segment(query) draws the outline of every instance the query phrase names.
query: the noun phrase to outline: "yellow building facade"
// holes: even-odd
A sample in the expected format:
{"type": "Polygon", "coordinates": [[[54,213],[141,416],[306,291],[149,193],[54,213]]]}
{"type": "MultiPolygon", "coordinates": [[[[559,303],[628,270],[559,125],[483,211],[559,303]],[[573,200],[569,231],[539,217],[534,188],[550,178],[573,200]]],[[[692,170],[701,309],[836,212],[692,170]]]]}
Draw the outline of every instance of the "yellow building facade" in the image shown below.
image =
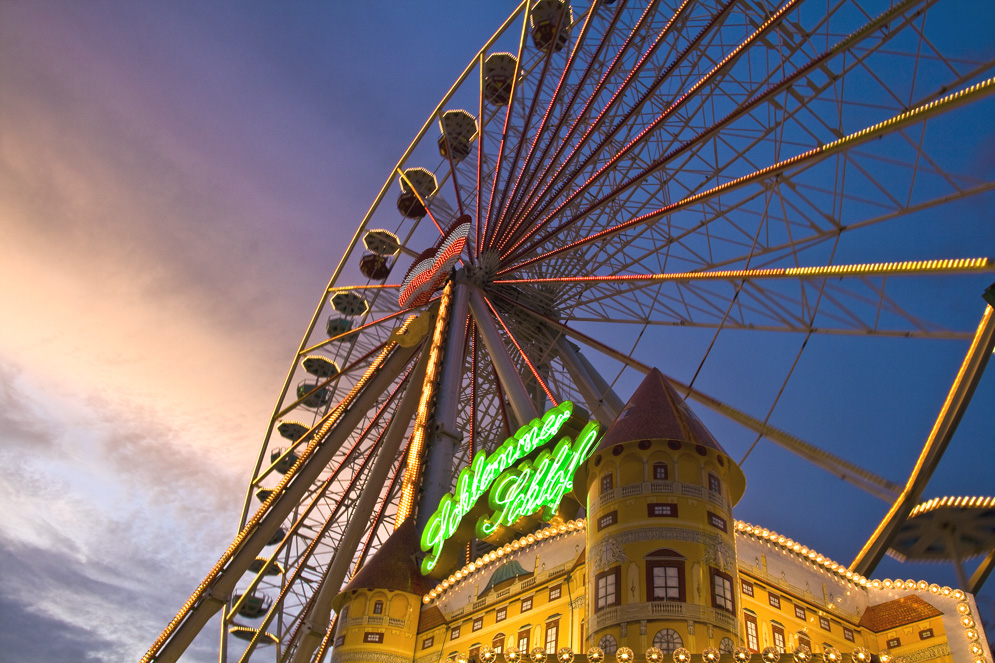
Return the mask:
{"type": "Polygon", "coordinates": [[[544,526],[488,552],[437,583],[420,576],[413,524],[402,525],[336,598],[338,619],[331,659],[334,663],[366,661],[379,663],[469,661],[719,661],[887,661],[992,662],[973,597],[960,590],[914,581],[870,580],[776,532],[734,520],[732,510],[746,488],[742,472],[661,375],[654,370],[644,381],[576,474],[573,495],[586,509],[587,518],[564,521],[557,516],[544,526]]]}

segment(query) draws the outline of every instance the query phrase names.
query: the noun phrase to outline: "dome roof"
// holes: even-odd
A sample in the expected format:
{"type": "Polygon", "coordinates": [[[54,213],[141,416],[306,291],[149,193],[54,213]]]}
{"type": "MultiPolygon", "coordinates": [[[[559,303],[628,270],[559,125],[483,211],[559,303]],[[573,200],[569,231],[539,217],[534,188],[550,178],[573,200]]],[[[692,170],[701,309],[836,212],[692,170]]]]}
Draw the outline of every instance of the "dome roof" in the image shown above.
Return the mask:
{"type": "Polygon", "coordinates": [[[506,581],[511,580],[524,575],[532,575],[533,572],[527,571],[521,566],[517,560],[511,560],[498,567],[492,575],[484,589],[479,593],[482,595],[488,591],[494,586],[506,581]]]}
{"type": "Polygon", "coordinates": [[[638,440],[674,440],[702,446],[717,452],[729,459],[730,477],[730,495],[735,505],[745,490],[745,478],[739,466],[729,458],[727,453],[658,369],[653,368],[635,391],[615,420],[609,427],[594,452],[604,451],[618,444],[638,440]]]}
{"type": "Polygon", "coordinates": [[[418,548],[414,520],[410,517],[392,533],[379,549],[359,570],[334,600],[334,606],[337,611],[345,599],[346,593],[361,589],[380,589],[401,591],[419,596],[426,594],[430,588],[428,580],[422,576],[415,558],[415,553],[418,548]]]}

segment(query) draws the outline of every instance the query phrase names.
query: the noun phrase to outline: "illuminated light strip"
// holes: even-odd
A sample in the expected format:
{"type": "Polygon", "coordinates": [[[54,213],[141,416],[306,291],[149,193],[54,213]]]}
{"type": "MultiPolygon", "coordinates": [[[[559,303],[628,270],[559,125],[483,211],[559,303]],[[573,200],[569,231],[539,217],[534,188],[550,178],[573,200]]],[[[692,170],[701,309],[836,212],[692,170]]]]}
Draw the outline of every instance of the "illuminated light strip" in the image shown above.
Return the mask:
{"type": "Polygon", "coordinates": [[[665,282],[680,281],[738,280],[743,279],[755,280],[783,278],[855,277],[880,275],[889,276],[913,275],[935,273],[970,273],[995,271],[995,260],[986,257],[971,258],[910,261],[824,266],[690,272],[637,275],[583,276],[555,278],[495,279],[494,284],[592,283],[659,281],[665,282]]]}
{"type": "Polygon", "coordinates": [[[430,347],[430,354],[416,416],[414,429],[410,440],[406,471],[402,487],[402,492],[395,521],[395,531],[411,515],[421,478],[421,458],[426,437],[431,405],[436,390],[441,360],[445,331],[449,323],[449,316],[453,293],[453,286],[451,281],[446,284],[441,296],[434,333],[430,347]]]}
{"type": "MultiPolygon", "coordinates": [[[[314,388],[302,397],[298,399],[288,406],[274,415],[274,419],[280,418],[284,416],[295,409],[307,395],[316,391],[321,387],[325,387],[331,384],[332,381],[336,381],[351,371],[379,350],[386,346],[386,342],[378,345],[373,348],[337,374],[328,378],[322,383],[314,388]]],[[[296,448],[296,443],[293,448],[296,448]]]]}
{"type": "Polygon", "coordinates": [[[969,497],[965,496],[953,497],[934,498],[918,505],[909,513],[909,518],[945,507],[968,508],[973,508],[986,509],[995,507],[995,497],[983,497],[977,496],[969,497]]]}
{"type": "Polygon", "coordinates": [[[345,340],[349,337],[357,334],[362,331],[374,326],[414,311],[418,307],[409,307],[409,308],[398,311],[358,327],[329,338],[314,345],[300,351],[298,357],[303,356],[331,343],[345,340]]]}
{"type": "Polygon", "coordinates": [[[843,580],[852,582],[863,587],[872,586],[872,581],[850,570],[846,566],[839,564],[809,548],[766,528],[755,526],[737,519],[734,523],[735,533],[739,535],[748,535],[779,546],[785,550],[794,554],[804,561],[820,566],[836,574],[843,580]]]}
{"type": "Polygon", "coordinates": [[[554,406],[558,405],[556,400],[526,354],[497,311],[487,296],[482,294],[483,299],[508,336],[510,338],[539,384],[546,394],[549,400],[554,406]]]}
{"type": "Polygon", "coordinates": [[[298,459],[282,478],[271,494],[241,530],[188,600],[183,605],[176,615],[167,625],[140,661],[140,663],[150,663],[158,651],[172,635],[194,605],[204,598],[207,588],[212,584],[255,528],[276,499],[295,476],[299,469],[321,443],[328,432],[366,384],[379,370],[396,345],[391,341],[371,364],[365,373],[336,408],[326,416],[325,422],[298,459]]]}
{"type": "Polygon", "coordinates": [[[448,229],[436,245],[420,254],[403,279],[401,291],[398,296],[399,305],[403,307],[412,306],[423,306],[446,278],[450,269],[458,260],[467,242],[470,228],[470,220],[467,215],[457,219],[448,229]]]}
{"type": "Polygon", "coordinates": [[[423,603],[427,604],[443,597],[449,589],[474,572],[483,569],[504,557],[528,546],[546,539],[585,530],[587,522],[583,519],[576,519],[562,524],[548,527],[533,534],[529,534],[490,552],[476,560],[467,564],[444,580],[423,597],[423,603]]]}
{"type": "Polygon", "coordinates": [[[353,285],[346,287],[332,287],[327,289],[325,293],[334,293],[345,292],[353,290],[387,289],[396,288],[400,288],[402,284],[368,284],[366,285],[353,285]]]}
{"type": "MultiPolygon", "coordinates": [[[[977,98],[995,93],[995,76],[964,89],[900,114],[862,130],[735,179],[653,211],[594,233],[589,236],[510,266],[499,271],[497,275],[503,275],[557,255],[600,240],[635,226],[650,222],[699,202],[791,169],[827,158],[836,152],[868,141],[882,135],[899,125],[922,121],[977,98]]],[[[671,240],[676,241],[700,229],[700,225],[671,240]]]]}

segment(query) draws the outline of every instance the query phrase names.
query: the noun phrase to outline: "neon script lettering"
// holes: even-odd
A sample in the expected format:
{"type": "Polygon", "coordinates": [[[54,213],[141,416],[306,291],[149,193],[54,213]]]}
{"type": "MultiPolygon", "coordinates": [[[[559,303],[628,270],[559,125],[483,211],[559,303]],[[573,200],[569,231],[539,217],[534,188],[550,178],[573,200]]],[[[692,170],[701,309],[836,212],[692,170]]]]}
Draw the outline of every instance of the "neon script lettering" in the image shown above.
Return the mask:
{"type": "Polygon", "coordinates": [[[422,563],[422,574],[429,574],[435,566],[445,541],[454,536],[467,515],[476,508],[479,501],[489,491],[488,504],[494,512],[489,518],[479,517],[475,528],[479,538],[487,537],[499,526],[512,524],[520,518],[544,508],[543,516],[546,521],[554,514],[563,496],[572,489],[573,474],[591,451],[600,428],[597,422],[590,422],[582,430],[574,444],[565,435],[552,451],[544,451],[533,461],[527,461],[516,467],[512,466],[554,440],[574,414],[573,403],[565,401],[520,429],[490,454],[481,453],[476,456],[470,466],[460,471],[455,490],[443,497],[437,509],[428,520],[421,538],[421,548],[428,553],[422,563]]]}

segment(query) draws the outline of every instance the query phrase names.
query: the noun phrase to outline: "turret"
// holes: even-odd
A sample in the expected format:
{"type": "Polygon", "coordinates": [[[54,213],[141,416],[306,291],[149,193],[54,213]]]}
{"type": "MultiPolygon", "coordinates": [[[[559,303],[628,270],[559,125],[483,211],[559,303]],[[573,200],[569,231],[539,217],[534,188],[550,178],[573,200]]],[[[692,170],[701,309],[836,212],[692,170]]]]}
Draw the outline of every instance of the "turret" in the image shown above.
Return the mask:
{"type": "Polygon", "coordinates": [[[732,509],[745,490],[745,476],[659,371],[654,369],[644,380],[587,461],[588,526],[587,531],[589,646],[599,646],[608,654],[627,646],[640,657],[651,646],[668,653],[683,647],[695,652],[711,647],[730,652],[739,639],[737,621],[738,580],[732,509]]]}
{"type": "Polygon", "coordinates": [[[413,558],[417,546],[413,519],[407,519],[383,544],[374,556],[367,561],[333,601],[333,606],[338,616],[331,661],[413,660],[422,598],[428,588],[413,558]]]}

